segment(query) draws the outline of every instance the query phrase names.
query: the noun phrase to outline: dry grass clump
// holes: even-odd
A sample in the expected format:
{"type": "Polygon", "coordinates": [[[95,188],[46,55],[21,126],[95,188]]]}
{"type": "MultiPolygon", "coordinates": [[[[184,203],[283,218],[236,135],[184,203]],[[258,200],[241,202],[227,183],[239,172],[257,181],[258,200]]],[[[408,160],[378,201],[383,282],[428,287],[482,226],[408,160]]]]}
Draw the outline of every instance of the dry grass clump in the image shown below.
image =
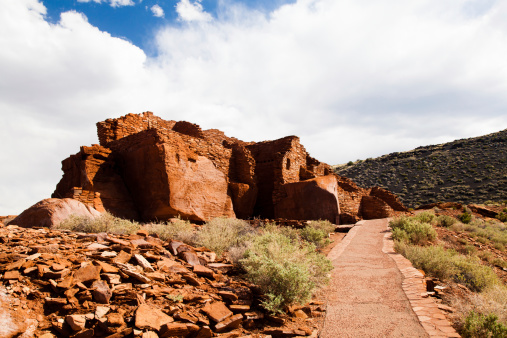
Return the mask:
{"type": "Polygon", "coordinates": [[[88,217],[72,215],[53,228],[58,229],[65,229],[77,232],[96,233],[104,232],[118,234],[131,234],[137,232],[140,228],[140,224],[136,222],[116,217],[106,212],[97,217],[88,217]]]}
{"type": "Polygon", "coordinates": [[[255,232],[254,228],[246,222],[242,220],[233,218],[218,217],[204,224],[196,234],[195,239],[196,244],[204,246],[209,249],[216,252],[219,256],[234,247],[240,248],[241,247],[246,246],[246,242],[250,241],[255,232]]]}
{"type": "Polygon", "coordinates": [[[165,241],[172,239],[181,241],[190,244],[194,243],[195,237],[195,232],[193,227],[190,222],[186,220],[181,220],[179,218],[171,222],[161,223],[153,223],[147,224],[143,227],[148,230],[150,234],[156,234],[160,238],[165,241]]]}

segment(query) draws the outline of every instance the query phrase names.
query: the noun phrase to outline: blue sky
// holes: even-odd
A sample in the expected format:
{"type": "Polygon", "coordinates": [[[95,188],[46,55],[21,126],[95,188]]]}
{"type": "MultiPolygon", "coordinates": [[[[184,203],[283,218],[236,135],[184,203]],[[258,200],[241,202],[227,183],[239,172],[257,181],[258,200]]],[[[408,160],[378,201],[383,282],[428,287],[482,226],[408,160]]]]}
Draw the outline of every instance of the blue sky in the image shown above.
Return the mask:
{"type": "MultiPolygon", "coordinates": [[[[111,2],[107,0],[42,0],[47,9],[47,21],[58,24],[61,12],[74,11],[82,13],[86,16],[90,24],[116,37],[126,39],[142,49],[151,56],[156,55],[157,51],[150,43],[156,31],[165,25],[179,26],[183,23],[179,19],[176,10],[177,0],[119,0],[111,2]],[[157,11],[153,6],[158,6],[161,10],[157,11]]],[[[239,4],[253,10],[259,11],[267,14],[284,4],[294,3],[296,0],[242,0],[230,0],[229,3],[239,4]]],[[[216,18],[220,15],[220,7],[217,0],[192,1],[200,5],[204,11],[216,18]]]]}
{"type": "Polygon", "coordinates": [[[336,164],[494,132],[507,128],[507,0],[295,0],[291,1],[173,0],[0,0],[0,7],[0,149],[0,215],[16,214],[51,194],[62,175],[61,161],[78,152],[80,146],[98,143],[95,122],[150,110],[166,120],[184,120],[196,123],[204,129],[216,128],[245,141],[263,141],[296,134],[312,156],[329,164],[336,164]]]}

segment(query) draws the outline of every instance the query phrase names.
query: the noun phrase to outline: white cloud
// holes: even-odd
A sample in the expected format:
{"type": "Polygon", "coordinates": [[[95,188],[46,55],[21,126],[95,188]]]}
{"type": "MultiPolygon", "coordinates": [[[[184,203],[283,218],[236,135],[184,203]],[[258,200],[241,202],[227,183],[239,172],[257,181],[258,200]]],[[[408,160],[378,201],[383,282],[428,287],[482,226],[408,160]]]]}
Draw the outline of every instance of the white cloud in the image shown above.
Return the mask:
{"type": "Polygon", "coordinates": [[[157,17],[164,17],[164,11],[160,6],[156,4],[151,7],[151,10],[154,16],[157,17]]]}
{"type": "Polygon", "coordinates": [[[188,120],[207,128],[218,128],[245,141],[272,139],[294,134],[299,135],[312,156],[332,164],[406,150],[423,145],[479,135],[507,128],[507,64],[504,57],[507,53],[507,3],[498,1],[482,6],[478,0],[416,0],[401,2],[394,0],[301,0],[270,13],[263,13],[223,2],[214,20],[197,1],[179,1],[176,10],[184,25],[166,27],[157,33],[155,40],[159,57],[150,60],[142,50],[126,41],[115,38],[91,25],[82,14],[65,12],[57,25],[46,22],[44,6],[35,0],[2,0],[0,6],[0,123],[4,127],[0,137],[0,215],[16,213],[52,193],[62,174],[60,161],[79,150],[79,146],[97,143],[95,123],[111,117],[151,110],[165,119],[188,120]]]}
{"type": "Polygon", "coordinates": [[[204,22],[211,21],[212,19],[211,15],[203,10],[201,3],[199,3],[203,0],[197,0],[193,1],[189,0],[180,0],[176,5],[176,11],[181,21],[190,22],[204,22]]]}
{"type": "Polygon", "coordinates": [[[131,6],[135,5],[135,3],[131,0],[110,0],[110,4],[112,7],[116,7],[131,6]]]}

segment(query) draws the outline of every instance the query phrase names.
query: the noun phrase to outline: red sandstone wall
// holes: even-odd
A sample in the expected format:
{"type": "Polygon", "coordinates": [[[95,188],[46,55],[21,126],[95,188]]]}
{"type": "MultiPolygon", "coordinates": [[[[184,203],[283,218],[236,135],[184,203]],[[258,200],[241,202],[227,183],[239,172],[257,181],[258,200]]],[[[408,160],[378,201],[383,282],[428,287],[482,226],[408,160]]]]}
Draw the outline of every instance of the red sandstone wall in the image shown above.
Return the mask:
{"type": "Polygon", "coordinates": [[[98,145],[94,145],[90,147],[81,147],[80,152],[62,161],[63,176],[52,195],[53,198],[63,198],[73,194],[75,187],[80,187],[84,190],[100,194],[100,199],[105,209],[116,216],[131,219],[137,219],[138,215],[137,210],[127,189],[122,179],[116,170],[114,161],[110,158],[111,154],[111,150],[98,145]]]}
{"type": "MultiPolygon", "coordinates": [[[[188,122],[165,121],[149,112],[139,114],[131,114],[97,123],[98,137],[102,146],[82,147],[81,152],[61,162],[64,175],[53,195],[60,198],[73,193],[73,187],[80,187],[91,194],[99,193],[106,209],[124,217],[131,210],[129,218],[133,218],[138,209],[144,212],[152,207],[159,214],[167,215],[176,210],[172,206],[182,201],[167,201],[168,196],[175,196],[171,190],[180,183],[192,190],[192,186],[180,179],[185,174],[188,180],[195,180],[195,186],[209,179],[204,168],[217,180],[215,185],[226,185],[226,196],[217,190],[216,194],[220,195],[220,203],[211,197],[198,203],[195,196],[190,198],[188,203],[209,204],[224,203],[222,212],[229,215],[232,203],[236,215],[245,218],[255,216],[274,218],[276,205],[282,201],[287,204],[288,191],[283,187],[294,183],[303,182],[331,174],[333,170],[326,164],[320,162],[309,155],[296,136],[290,136],[277,140],[261,142],[244,142],[228,136],[216,129],[202,131],[199,126],[188,122]]],[[[360,188],[350,180],[336,175],[338,183],[336,194],[338,198],[342,224],[357,221],[363,213],[369,217],[374,214],[381,215],[391,214],[393,210],[406,211],[396,196],[380,188],[366,189],[360,188]]],[[[221,207],[209,206],[215,212],[221,207]]],[[[209,190],[215,189],[211,183],[209,190]]]]}
{"type": "Polygon", "coordinates": [[[393,216],[394,212],[386,202],[381,199],[374,196],[363,196],[361,200],[360,209],[360,215],[365,219],[374,219],[385,218],[393,216]]]}
{"type": "Polygon", "coordinates": [[[151,128],[155,128],[161,130],[171,130],[176,123],[175,121],[166,121],[156,116],[151,112],[145,112],[141,114],[128,114],[122,117],[115,119],[109,119],[97,123],[97,131],[100,145],[106,146],[111,142],[122,138],[151,128]]]}
{"type": "Polygon", "coordinates": [[[377,187],[373,187],[370,192],[370,195],[373,196],[377,197],[383,200],[384,201],[395,211],[407,212],[408,210],[400,201],[397,196],[392,193],[391,192],[381,188],[377,187]]]}

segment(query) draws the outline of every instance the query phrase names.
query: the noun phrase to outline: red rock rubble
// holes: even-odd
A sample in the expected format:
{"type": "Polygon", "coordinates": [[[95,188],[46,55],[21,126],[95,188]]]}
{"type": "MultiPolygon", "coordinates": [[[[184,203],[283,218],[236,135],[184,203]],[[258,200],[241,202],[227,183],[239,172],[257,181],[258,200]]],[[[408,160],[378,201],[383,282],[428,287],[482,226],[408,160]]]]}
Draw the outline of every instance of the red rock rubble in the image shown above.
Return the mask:
{"type": "Polygon", "coordinates": [[[219,130],[202,130],[199,126],[183,121],[166,121],[148,112],[139,115],[131,114],[97,123],[100,144],[81,148],[80,152],[62,161],[64,174],[52,196],[57,198],[74,197],[99,209],[104,208],[116,216],[144,221],[165,220],[178,216],[184,219],[201,222],[220,216],[246,218],[258,217],[271,219],[280,218],[300,220],[325,219],[337,224],[361,218],[372,218],[392,216],[396,211],[406,211],[395,196],[382,189],[360,189],[352,182],[333,174],[330,166],[311,158],[296,136],[289,136],[277,140],[261,142],[245,142],[226,136],[219,130]]]}
{"type": "Polygon", "coordinates": [[[214,253],[202,248],[194,248],[177,241],[164,242],[141,231],[134,235],[86,234],[40,228],[22,228],[12,225],[0,228],[0,314],[4,320],[0,332],[4,337],[13,337],[26,330],[40,337],[184,337],[203,338],[215,336],[230,337],[268,337],[289,337],[316,334],[317,322],[321,320],[324,310],[321,301],[291,308],[292,317],[270,317],[259,306],[259,296],[256,286],[242,280],[234,274],[233,266],[226,261],[217,261],[214,253]]]}

